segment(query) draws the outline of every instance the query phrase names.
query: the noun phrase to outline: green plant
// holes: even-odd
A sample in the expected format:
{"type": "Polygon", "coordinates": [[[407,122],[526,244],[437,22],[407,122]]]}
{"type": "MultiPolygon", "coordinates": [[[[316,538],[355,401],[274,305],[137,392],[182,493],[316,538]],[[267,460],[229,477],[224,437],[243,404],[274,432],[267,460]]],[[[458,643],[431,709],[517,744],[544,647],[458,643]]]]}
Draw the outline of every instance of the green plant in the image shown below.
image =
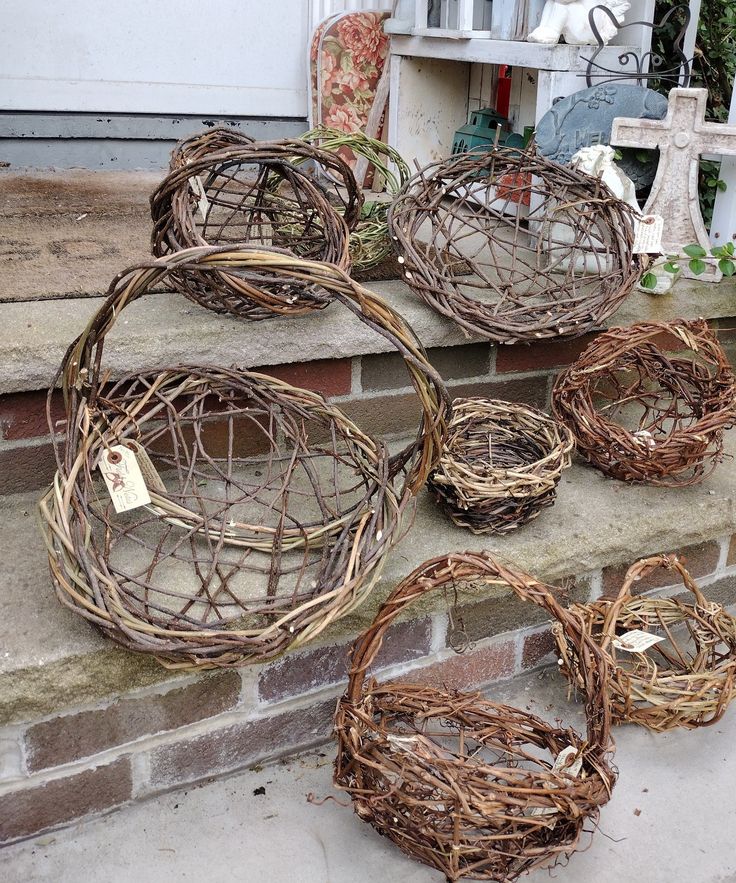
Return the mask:
{"type": "MultiPolygon", "coordinates": [[[[724,276],[729,277],[736,275],[736,263],[734,259],[734,242],[729,242],[724,245],[711,248],[710,254],[699,244],[691,244],[684,247],[682,255],[668,255],[667,260],[662,267],[665,271],[674,275],[681,271],[680,262],[686,259],[688,268],[694,275],[701,275],[707,268],[708,264],[716,263],[717,267],[724,276]]],[[[646,289],[653,290],[657,283],[657,277],[653,272],[648,271],[640,278],[640,285],[646,289]]]]}

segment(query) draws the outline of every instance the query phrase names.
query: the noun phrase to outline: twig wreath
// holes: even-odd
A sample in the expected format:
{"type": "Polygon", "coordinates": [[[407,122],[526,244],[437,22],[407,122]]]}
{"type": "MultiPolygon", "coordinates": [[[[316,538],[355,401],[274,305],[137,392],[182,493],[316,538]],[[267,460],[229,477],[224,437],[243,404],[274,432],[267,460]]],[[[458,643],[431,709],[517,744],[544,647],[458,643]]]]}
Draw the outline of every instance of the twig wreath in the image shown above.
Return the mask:
{"type": "Polygon", "coordinates": [[[60,601],[125,647],[155,654],[166,666],[184,668],[225,667],[269,659],[312,638],[363,602],[378,578],[387,551],[408,526],[413,501],[439,455],[449,401],[443,385],[410,328],[388,304],[353,281],[337,267],[242,246],[235,249],[196,248],[133,269],[114,279],[108,298],[67,353],[60,372],[67,413],[67,438],[57,451],[58,473],[41,506],[52,574],[60,601]],[[250,273],[265,281],[304,279],[330,292],[331,296],[402,353],[424,414],[414,442],[391,457],[385,445],[365,433],[322,396],[257,372],[200,365],[179,365],[166,370],[130,374],[109,383],[102,361],[105,338],[131,303],[177,272],[195,272],[206,281],[225,269],[250,273]],[[150,503],[118,515],[102,485],[99,467],[111,480],[127,478],[108,466],[131,450],[146,477],[150,503]]]}
{"type": "Polygon", "coordinates": [[[443,872],[450,881],[467,878],[510,882],[537,865],[555,863],[574,851],[587,822],[596,822],[600,807],[608,801],[617,775],[611,766],[610,711],[606,698],[607,664],[604,654],[582,630],[576,618],[559,605],[549,587],[483,553],[462,552],[436,558],[420,566],[395,589],[381,607],[373,623],[354,644],[347,692],[339,702],[336,718],[338,749],[334,782],[350,793],[356,813],[410,856],[443,872]],[[447,588],[457,582],[479,582],[506,586],[522,599],[540,605],[558,622],[568,640],[579,652],[586,693],[587,733],[584,739],[571,729],[560,729],[525,711],[491,702],[478,693],[466,693],[403,682],[365,683],[366,671],[377,657],[386,631],[407,606],[434,589],[447,588]]]}

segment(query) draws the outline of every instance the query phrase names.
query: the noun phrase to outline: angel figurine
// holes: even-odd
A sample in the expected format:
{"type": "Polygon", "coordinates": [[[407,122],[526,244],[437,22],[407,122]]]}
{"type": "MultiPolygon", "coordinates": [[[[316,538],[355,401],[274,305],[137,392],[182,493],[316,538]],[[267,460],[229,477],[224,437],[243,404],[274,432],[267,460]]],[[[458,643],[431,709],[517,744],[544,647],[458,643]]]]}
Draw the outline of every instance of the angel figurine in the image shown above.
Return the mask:
{"type": "MultiPolygon", "coordinates": [[[[590,26],[589,11],[596,6],[604,6],[609,10],[620,27],[624,21],[624,15],[630,8],[630,0],[546,0],[539,25],[527,37],[527,41],[548,44],[556,44],[562,36],[567,44],[578,45],[596,45],[598,42],[590,26]]],[[[600,13],[596,17],[596,25],[605,45],[615,36],[617,29],[607,15],[600,13]]]]}

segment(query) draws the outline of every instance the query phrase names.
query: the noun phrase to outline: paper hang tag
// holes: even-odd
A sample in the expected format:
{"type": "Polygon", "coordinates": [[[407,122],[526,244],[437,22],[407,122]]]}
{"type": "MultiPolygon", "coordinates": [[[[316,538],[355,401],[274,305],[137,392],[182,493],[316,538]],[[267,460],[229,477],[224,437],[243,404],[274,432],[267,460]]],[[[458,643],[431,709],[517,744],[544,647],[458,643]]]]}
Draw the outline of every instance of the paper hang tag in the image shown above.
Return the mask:
{"type": "Polygon", "coordinates": [[[165,485],[152,461],[144,447],[135,441],[130,440],[125,443],[133,450],[144,481],[147,488],[157,493],[166,494],[167,490],[165,485]]]}
{"type": "Polygon", "coordinates": [[[125,446],[121,445],[116,445],[104,451],[100,460],[99,467],[111,497],[116,513],[122,513],[150,503],[150,497],[134,452],[125,446]]]}
{"type": "Polygon", "coordinates": [[[633,251],[636,254],[649,253],[662,254],[662,239],[664,219],[661,215],[644,215],[635,221],[635,233],[633,251]]]}
{"type": "MultiPolygon", "coordinates": [[[[570,745],[563,749],[558,755],[552,767],[552,771],[558,773],[563,773],[572,777],[576,777],[581,773],[583,761],[582,754],[578,754],[578,750],[574,746],[570,745]]],[[[557,812],[556,807],[534,807],[530,812],[530,816],[537,816],[550,815],[557,812]]],[[[558,787],[556,783],[550,782],[545,782],[544,787],[548,790],[554,790],[558,787]]],[[[554,819],[549,826],[555,825],[554,819]]]]}
{"type": "Polygon", "coordinates": [[[189,178],[189,185],[192,191],[198,199],[198,208],[203,222],[206,222],[208,213],[210,206],[201,176],[196,175],[189,178]]]}
{"type": "Polygon", "coordinates": [[[614,639],[612,643],[618,649],[633,653],[641,653],[657,643],[663,641],[664,637],[647,632],[638,629],[634,629],[614,639]]]}

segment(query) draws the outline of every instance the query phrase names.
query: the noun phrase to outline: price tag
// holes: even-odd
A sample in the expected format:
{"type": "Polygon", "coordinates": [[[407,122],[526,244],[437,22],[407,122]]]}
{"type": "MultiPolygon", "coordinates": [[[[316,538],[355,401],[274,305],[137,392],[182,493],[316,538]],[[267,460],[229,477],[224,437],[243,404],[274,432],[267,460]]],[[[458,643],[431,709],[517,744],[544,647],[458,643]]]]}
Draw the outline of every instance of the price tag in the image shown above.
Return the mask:
{"type": "Polygon", "coordinates": [[[664,217],[657,215],[642,215],[635,223],[635,235],[633,248],[633,252],[637,254],[644,253],[649,253],[662,254],[662,237],[664,221],[664,217]]]}
{"type": "Polygon", "coordinates": [[[117,445],[103,452],[99,467],[111,497],[115,510],[119,514],[146,505],[151,502],[143,477],[134,452],[125,446],[117,445]]]}
{"type": "Polygon", "coordinates": [[[641,653],[650,647],[666,639],[665,638],[639,629],[635,629],[624,634],[613,640],[613,647],[633,653],[641,653]]]}
{"type": "Polygon", "coordinates": [[[189,185],[198,200],[198,208],[203,222],[206,222],[208,213],[210,206],[201,176],[196,175],[189,178],[189,185]]]}
{"type": "MultiPolygon", "coordinates": [[[[577,777],[581,772],[583,761],[582,754],[578,755],[577,749],[573,746],[568,746],[559,753],[552,767],[552,771],[559,773],[561,772],[573,777],[577,777]]],[[[554,815],[557,811],[555,807],[535,807],[529,812],[530,816],[554,815]]],[[[554,783],[545,781],[544,786],[547,790],[555,790],[558,786],[554,783]]],[[[555,823],[553,820],[548,827],[553,827],[555,823]]]]}

